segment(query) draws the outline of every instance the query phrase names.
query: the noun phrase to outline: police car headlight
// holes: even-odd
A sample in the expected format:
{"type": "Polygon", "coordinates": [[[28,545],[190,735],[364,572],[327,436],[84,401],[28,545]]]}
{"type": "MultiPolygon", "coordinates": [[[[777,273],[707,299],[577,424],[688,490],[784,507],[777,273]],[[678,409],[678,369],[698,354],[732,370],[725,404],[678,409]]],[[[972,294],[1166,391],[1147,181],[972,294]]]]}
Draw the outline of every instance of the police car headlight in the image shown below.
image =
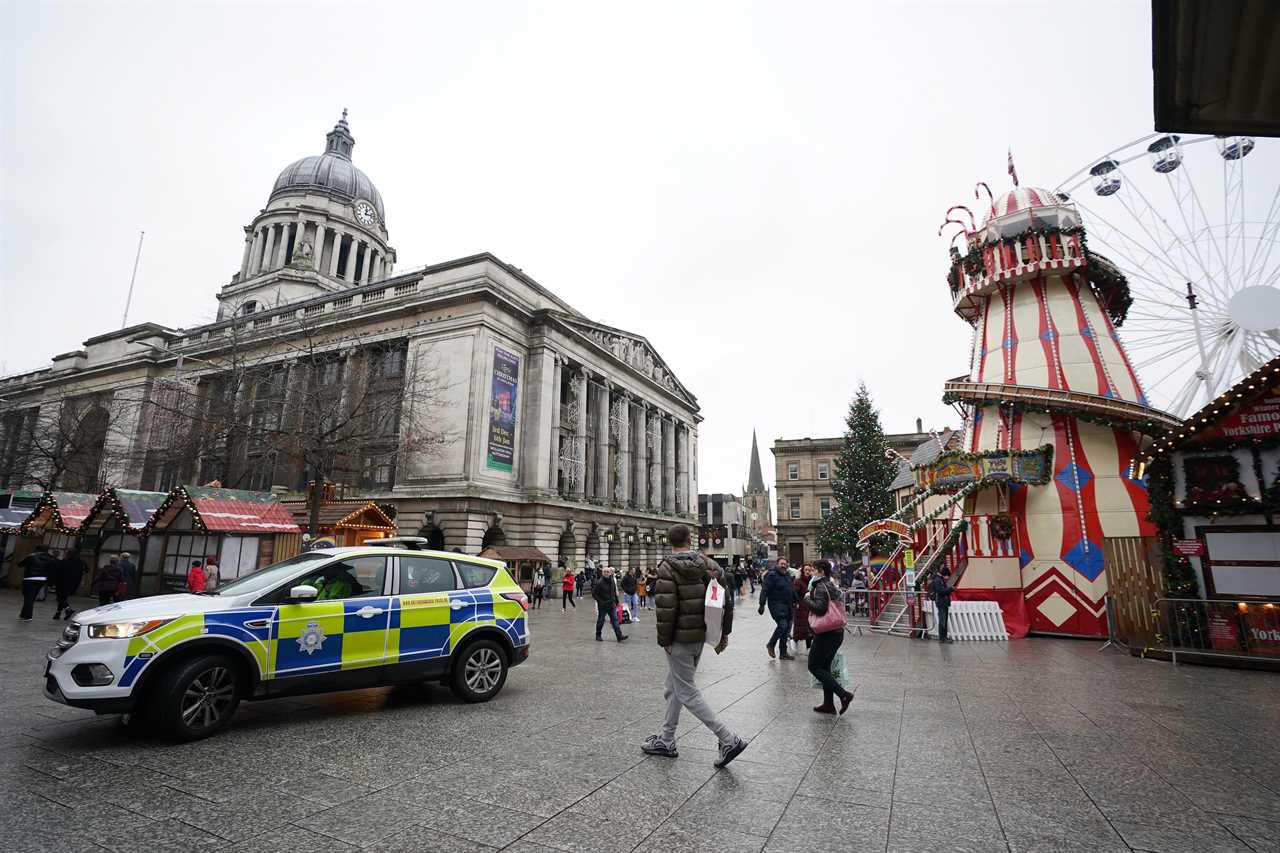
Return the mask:
{"type": "Polygon", "coordinates": [[[149,632],[172,621],[172,619],[158,619],[136,622],[100,624],[87,626],[89,638],[132,638],[149,632]]]}

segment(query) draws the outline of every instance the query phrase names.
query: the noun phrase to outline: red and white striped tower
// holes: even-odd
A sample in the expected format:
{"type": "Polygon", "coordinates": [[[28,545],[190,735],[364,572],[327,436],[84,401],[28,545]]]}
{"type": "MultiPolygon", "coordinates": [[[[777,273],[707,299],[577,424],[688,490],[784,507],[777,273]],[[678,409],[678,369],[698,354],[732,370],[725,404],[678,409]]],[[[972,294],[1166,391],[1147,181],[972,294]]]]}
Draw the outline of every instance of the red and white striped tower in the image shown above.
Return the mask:
{"type": "Polygon", "coordinates": [[[1149,407],[1141,385],[1116,334],[1130,303],[1127,282],[1108,260],[1088,250],[1078,211],[1068,200],[1041,188],[1018,187],[993,200],[983,226],[965,228],[967,256],[953,249],[950,281],[954,309],[975,330],[969,374],[947,383],[946,399],[966,405],[967,450],[984,453],[1052,446],[1052,477],[1046,485],[1006,484],[984,488],[967,498],[963,512],[969,519],[968,566],[959,583],[958,597],[998,599],[1015,634],[1020,622],[1036,632],[1106,637],[1104,538],[1152,535],[1145,484],[1131,475],[1143,432],[1177,420],[1149,407]]]}

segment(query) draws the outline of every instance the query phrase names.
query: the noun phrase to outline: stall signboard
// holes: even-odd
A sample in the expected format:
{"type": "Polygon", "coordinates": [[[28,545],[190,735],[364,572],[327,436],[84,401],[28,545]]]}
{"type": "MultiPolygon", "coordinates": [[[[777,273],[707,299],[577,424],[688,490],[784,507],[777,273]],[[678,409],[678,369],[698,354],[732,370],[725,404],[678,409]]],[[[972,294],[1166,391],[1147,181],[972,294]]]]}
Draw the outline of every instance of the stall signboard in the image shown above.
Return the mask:
{"type": "Polygon", "coordinates": [[[1258,439],[1276,436],[1280,436],[1280,386],[1271,389],[1262,397],[1244,405],[1239,409],[1223,418],[1200,434],[1200,438],[1258,439]]]}
{"type": "Polygon", "coordinates": [[[896,519],[883,519],[865,524],[858,532],[858,545],[864,544],[872,537],[879,534],[887,534],[895,537],[901,541],[907,542],[911,541],[911,531],[909,526],[905,523],[896,519]]]}
{"type": "Polygon", "coordinates": [[[1189,557],[1203,557],[1207,556],[1207,548],[1206,543],[1198,539],[1177,539],[1173,541],[1173,552],[1176,556],[1189,557]]]}
{"type": "Polygon", "coordinates": [[[1207,633],[1214,649],[1222,651],[1239,651],[1240,647],[1239,629],[1234,614],[1220,610],[1213,610],[1208,614],[1207,623],[1207,633]]]}
{"type": "Polygon", "coordinates": [[[487,457],[487,467],[506,472],[513,471],[514,455],[514,438],[516,429],[519,370],[520,362],[519,357],[500,348],[494,349],[491,391],[490,416],[487,457]]]}

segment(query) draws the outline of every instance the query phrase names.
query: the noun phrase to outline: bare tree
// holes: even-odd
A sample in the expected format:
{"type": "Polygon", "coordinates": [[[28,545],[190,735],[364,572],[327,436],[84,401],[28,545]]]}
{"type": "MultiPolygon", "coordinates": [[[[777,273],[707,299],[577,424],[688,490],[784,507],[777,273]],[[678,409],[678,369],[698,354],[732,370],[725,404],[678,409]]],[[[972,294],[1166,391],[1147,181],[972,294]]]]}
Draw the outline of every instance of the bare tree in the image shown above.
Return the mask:
{"type": "Polygon", "coordinates": [[[131,443],[129,414],[132,404],[127,395],[118,395],[110,391],[89,392],[70,389],[62,391],[48,391],[32,403],[12,405],[0,415],[0,488],[32,486],[48,491],[57,490],[95,492],[102,488],[108,472],[127,457],[131,443]]]}
{"type": "Polygon", "coordinates": [[[264,489],[283,484],[297,490],[311,489],[311,530],[317,530],[321,490],[326,479],[348,484],[368,493],[391,490],[407,458],[430,456],[457,438],[440,417],[447,390],[439,380],[439,366],[429,359],[410,357],[407,339],[383,328],[375,334],[355,334],[318,326],[301,316],[287,333],[258,339],[242,318],[225,327],[220,339],[201,355],[198,369],[157,382],[150,390],[146,474],[154,478],[167,471],[170,476],[204,482],[216,480],[229,487],[264,489]]]}

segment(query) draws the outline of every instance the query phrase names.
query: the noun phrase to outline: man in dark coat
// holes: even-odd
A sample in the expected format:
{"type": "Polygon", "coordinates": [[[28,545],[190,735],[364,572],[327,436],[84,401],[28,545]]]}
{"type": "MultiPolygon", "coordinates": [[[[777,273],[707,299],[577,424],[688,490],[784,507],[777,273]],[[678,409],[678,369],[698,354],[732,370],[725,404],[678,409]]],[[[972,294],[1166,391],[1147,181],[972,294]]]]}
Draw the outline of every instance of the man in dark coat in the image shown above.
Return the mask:
{"type": "Polygon", "coordinates": [[[945,567],[934,573],[930,580],[928,590],[935,605],[937,616],[937,628],[938,638],[941,643],[955,643],[948,635],[949,611],[951,600],[951,595],[956,588],[949,583],[950,570],[945,567]]]}
{"type": "Polygon", "coordinates": [[[34,552],[23,558],[17,565],[23,570],[22,590],[23,602],[19,617],[20,621],[31,621],[35,599],[41,589],[55,579],[56,561],[51,558],[46,545],[36,545],[34,552]]]}
{"type": "Polygon", "coordinates": [[[721,638],[714,651],[721,653],[727,646],[732,627],[733,599],[726,585],[726,574],[715,562],[690,547],[691,537],[687,525],[677,524],[668,530],[668,540],[673,550],[658,565],[656,604],[657,642],[666,652],[668,668],[664,691],[667,708],[663,723],[658,733],[648,737],[641,749],[645,754],[676,758],[675,734],[682,708],[686,708],[715,734],[719,742],[719,757],[713,764],[718,768],[725,766],[746,748],[747,743],[719,720],[696,686],[695,672],[706,641],[705,600],[710,580],[715,579],[723,591],[724,606],[721,621],[721,638]]]}
{"type": "Polygon", "coordinates": [[[78,588],[87,569],[83,560],[75,549],[67,549],[63,557],[57,564],[55,586],[57,598],[57,607],[52,618],[56,621],[60,616],[66,621],[75,612],[70,603],[70,598],[78,588]]]}
{"type": "Polygon", "coordinates": [[[775,657],[775,645],[779,646],[781,659],[786,660],[794,659],[787,651],[787,643],[790,632],[793,609],[795,602],[795,592],[786,559],[779,559],[774,568],[769,570],[763,579],[759,601],[758,613],[763,614],[767,607],[776,627],[766,646],[770,658],[775,657]]]}
{"type": "Polygon", "coordinates": [[[605,567],[596,578],[592,585],[592,595],[597,605],[597,616],[595,636],[596,641],[602,641],[602,629],[606,617],[611,624],[618,643],[628,638],[622,633],[617,618],[618,595],[612,567],[605,567]]]}

